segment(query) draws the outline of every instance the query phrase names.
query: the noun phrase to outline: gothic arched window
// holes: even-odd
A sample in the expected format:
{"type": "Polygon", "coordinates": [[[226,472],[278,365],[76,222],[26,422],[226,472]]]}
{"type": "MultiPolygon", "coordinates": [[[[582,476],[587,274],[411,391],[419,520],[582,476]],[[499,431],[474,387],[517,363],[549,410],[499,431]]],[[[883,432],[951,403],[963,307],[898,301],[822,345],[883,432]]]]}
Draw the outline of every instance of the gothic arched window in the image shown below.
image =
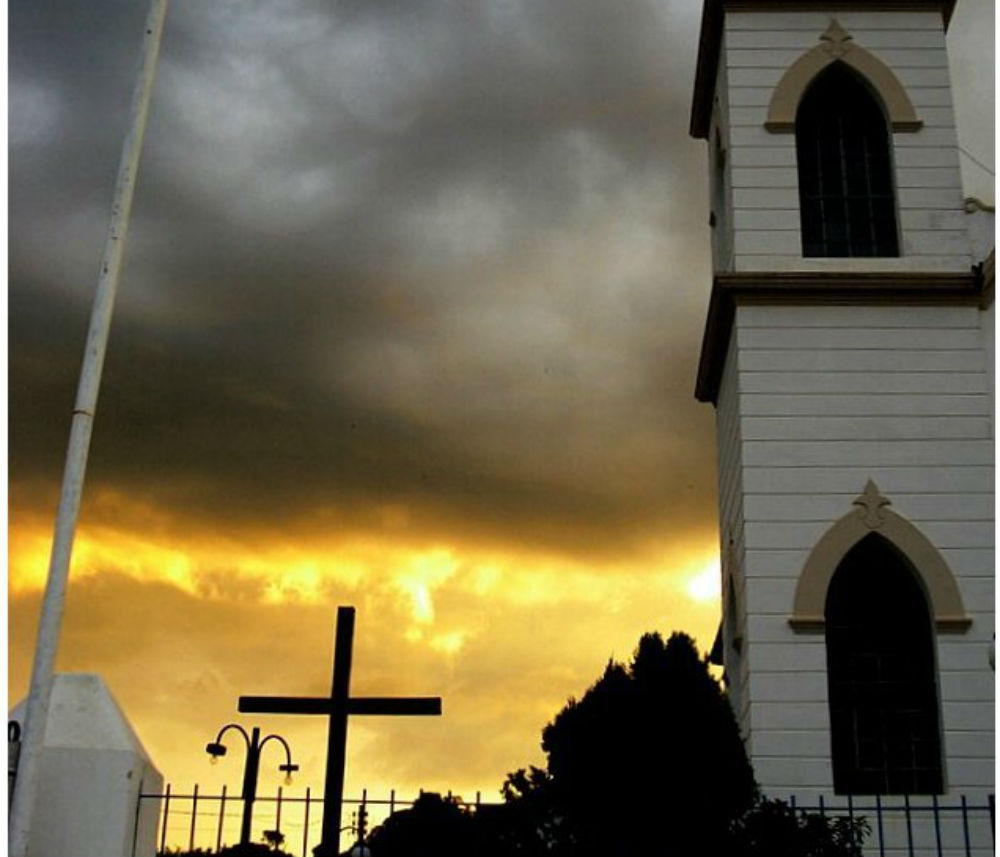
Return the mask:
{"type": "Polygon", "coordinates": [[[884,538],[874,533],[860,540],[843,558],[831,580],[826,599],[825,618],[834,790],[841,794],[935,794],[943,791],[943,780],[933,628],[928,602],[916,575],[901,554],[884,538]]]}
{"type": "Polygon", "coordinates": [[[806,92],[798,108],[795,123],[803,252],[805,257],[892,257],[900,254],[888,123],[881,106],[862,79],[842,62],[835,62],[819,73],[806,92]]]}

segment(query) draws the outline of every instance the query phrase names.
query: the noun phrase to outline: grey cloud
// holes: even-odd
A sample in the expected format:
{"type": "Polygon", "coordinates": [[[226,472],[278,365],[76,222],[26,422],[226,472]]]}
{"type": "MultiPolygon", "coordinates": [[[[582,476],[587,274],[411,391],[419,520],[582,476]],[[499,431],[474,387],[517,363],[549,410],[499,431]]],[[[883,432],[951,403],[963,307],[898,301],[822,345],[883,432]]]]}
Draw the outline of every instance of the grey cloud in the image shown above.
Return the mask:
{"type": "MultiPolygon", "coordinates": [[[[365,526],[385,502],[408,505],[419,523],[504,539],[579,544],[581,527],[589,550],[645,540],[667,522],[692,527],[711,516],[710,449],[704,441],[711,415],[690,397],[707,274],[701,149],[685,138],[697,10],[687,3],[287,3],[172,4],[88,478],[136,492],[183,515],[251,521],[270,514],[290,520],[317,505],[338,509],[347,523],[365,526]]],[[[109,1],[72,16],[17,5],[12,15],[12,111],[35,141],[12,152],[12,474],[16,481],[55,480],[120,139],[120,110],[100,106],[127,101],[141,20],[109,1]],[[106,31],[90,19],[106,14],[116,21],[106,31]]]]}

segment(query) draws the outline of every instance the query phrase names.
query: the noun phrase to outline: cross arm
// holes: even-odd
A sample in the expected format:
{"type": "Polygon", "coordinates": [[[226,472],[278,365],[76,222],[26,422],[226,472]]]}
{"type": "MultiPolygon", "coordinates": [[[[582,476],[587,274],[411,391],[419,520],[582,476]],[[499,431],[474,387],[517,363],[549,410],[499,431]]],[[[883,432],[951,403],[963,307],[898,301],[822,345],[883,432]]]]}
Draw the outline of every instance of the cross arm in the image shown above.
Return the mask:
{"type": "MultiPolygon", "coordinates": [[[[347,714],[356,715],[422,716],[437,716],[442,714],[441,697],[419,697],[407,698],[385,697],[359,697],[347,699],[347,714]]],[[[240,696],[237,710],[244,713],[296,714],[310,715],[332,714],[338,705],[333,699],[322,697],[240,696]]]]}

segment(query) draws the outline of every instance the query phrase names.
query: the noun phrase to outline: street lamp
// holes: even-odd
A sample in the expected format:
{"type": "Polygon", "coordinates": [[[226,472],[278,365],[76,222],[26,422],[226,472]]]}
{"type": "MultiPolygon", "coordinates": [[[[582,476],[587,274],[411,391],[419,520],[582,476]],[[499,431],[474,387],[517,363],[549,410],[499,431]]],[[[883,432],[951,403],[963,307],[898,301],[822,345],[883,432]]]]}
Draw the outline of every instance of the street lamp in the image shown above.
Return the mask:
{"type": "Polygon", "coordinates": [[[230,729],[236,729],[243,737],[247,746],[247,756],[245,764],[242,797],[244,804],[240,841],[240,845],[248,845],[250,841],[253,804],[255,800],[259,769],[260,755],[264,745],[271,739],[279,741],[285,749],[286,763],[279,766],[279,770],[286,773],[286,784],[290,783],[292,772],[298,770],[298,765],[292,764],[289,744],[280,736],[272,734],[260,740],[260,728],[253,727],[251,736],[238,724],[232,723],[221,728],[214,742],[206,744],[206,751],[212,758],[214,764],[219,757],[226,755],[227,749],[222,740],[224,733],[230,729]]]}

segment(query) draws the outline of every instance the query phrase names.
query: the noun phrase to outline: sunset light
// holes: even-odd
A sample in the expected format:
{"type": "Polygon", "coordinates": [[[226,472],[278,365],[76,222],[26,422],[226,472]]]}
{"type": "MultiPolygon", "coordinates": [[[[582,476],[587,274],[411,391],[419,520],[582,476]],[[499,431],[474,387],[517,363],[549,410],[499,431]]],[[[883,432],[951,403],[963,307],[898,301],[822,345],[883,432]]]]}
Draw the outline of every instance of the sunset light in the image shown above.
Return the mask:
{"type": "MultiPolygon", "coordinates": [[[[637,647],[682,631],[705,661],[721,624],[719,545],[736,539],[740,610],[765,606],[764,634],[814,630],[816,614],[776,602],[804,552],[868,478],[933,537],[960,551],[974,515],[992,515],[992,495],[925,509],[916,476],[891,456],[954,455],[960,469],[986,446],[992,410],[980,404],[980,334],[957,314],[925,363],[887,316],[878,293],[914,275],[914,326],[946,297],[975,312],[957,168],[936,165],[962,156],[964,191],[993,211],[993,4],[959,0],[950,25],[954,101],[944,83],[948,63],[905,65],[907,76],[930,80],[919,120],[899,119],[905,159],[932,158],[904,192],[951,200],[899,233],[940,234],[948,252],[925,256],[907,237],[896,260],[852,260],[859,287],[837,285],[836,296],[873,302],[862,331],[843,321],[797,330],[832,259],[813,259],[799,272],[793,173],[794,138],[762,118],[780,57],[722,19],[757,4],[698,1],[267,4],[230,0],[170,4],[147,114],[128,99],[152,35],[140,2],[13,0],[9,28],[8,703],[48,712],[52,672],[95,675],[171,792],[238,797],[249,738],[211,762],[206,749],[227,723],[282,736],[299,767],[286,787],[275,741],[261,758],[260,799],[324,791],[328,735],[347,718],[345,795],[408,799],[427,791],[498,803],[508,774],[546,763],[542,731],[616,663],[635,666],[637,647]],[[720,55],[698,60],[703,7],[736,55],[763,62],[729,98],[710,93],[720,55]],[[123,262],[99,381],[77,383],[96,353],[87,318],[108,269],[105,240],[123,262]],[[750,155],[707,159],[688,116],[694,83],[741,121],[715,123],[717,146],[750,155]],[[343,654],[332,694],[338,609],[355,617],[348,694],[343,654]],[[60,500],[67,447],[85,472],[78,517],[60,500]],[[931,420],[903,419],[914,386],[937,384],[931,420]],[[885,390],[848,347],[855,338],[892,369],[885,390]],[[724,214],[713,204],[790,198],[773,226],[754,203],[724,214]],[[772,259],[783,280],[757,301],[758,265],[772,259]],[[954,119],[962,146],[916,143],[954,119]],[[281,709],[239,705],[246,697],[296,699],[281,709]],[[902,434],[898,445],[868,437],[868,423],[902,434]],[[960,423],[937,415],[937,399],[956,399],[960,423]],[[122,142],[143,140],[138,166],[122,157],[122,142]],[[100,406],[75,398],[78,388],[100,391],[100,406]],[[707,163],[726,173],[711,194],[707,163]],[[408,700],[408,712],[379,707],[388,698],[408,700]],[[815,496],[815,510],[799,520],[802,496],[815,496]],[[808,415],[808,437],[798,438],[796,415],[808,415]],[[793,547],[761,547],[772,532],[793,547]],[[815,472],[800,461],[817,444],[815,472]],[[127,128],[148,114],[145,137],[127,128]],[[413,705],[440,697],[440,713],[413,705]],[[772,367],[793,361],[794,380],[772,367]],[[766,588],[742,593],[756,574],[766,588]]],[[[756,706],[757,687],[794,697],[800,684],[782,657],[762,681],[729,622],[735,701],[756,706]]],[[[46,719],[26,717],[27,771],[15,792],[33,793],[46,719]]],[[[170,829],[165,851],[217,846],[188,816],[188,831],[170,829]]],[[[297,856],[312,822],[277,810],[297,856]]]]}

